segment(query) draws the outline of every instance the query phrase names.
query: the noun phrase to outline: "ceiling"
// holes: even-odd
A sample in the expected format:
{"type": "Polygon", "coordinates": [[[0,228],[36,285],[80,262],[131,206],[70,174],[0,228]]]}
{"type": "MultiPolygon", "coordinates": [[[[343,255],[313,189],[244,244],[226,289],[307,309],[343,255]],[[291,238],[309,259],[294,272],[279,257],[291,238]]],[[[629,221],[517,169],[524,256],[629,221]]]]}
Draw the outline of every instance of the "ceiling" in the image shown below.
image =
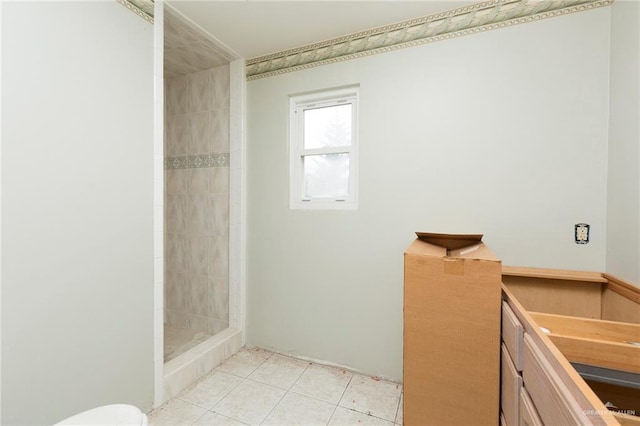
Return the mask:
{"type": "Polygon", "coordinates": [[[473,1],[442,0],[402,1],[395,0],[377,1],[318,1],[310,0],[288,1],[248,0],[224,1],[210,1],[169,0],[168,4],[212,35],[235,56],[248,59],[318,42],[377,27],[445,11],[477,2],[473,1]]]}

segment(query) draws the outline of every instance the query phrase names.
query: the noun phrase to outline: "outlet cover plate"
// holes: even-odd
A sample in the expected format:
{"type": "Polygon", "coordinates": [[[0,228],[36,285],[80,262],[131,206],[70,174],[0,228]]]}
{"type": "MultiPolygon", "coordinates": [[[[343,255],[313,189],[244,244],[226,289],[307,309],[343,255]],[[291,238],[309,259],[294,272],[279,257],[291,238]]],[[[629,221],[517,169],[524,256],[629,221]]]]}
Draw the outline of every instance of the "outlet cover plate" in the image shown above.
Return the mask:
{"type": "Polygon", "coordinates": [[[590,225],[585,223],[579,223],[575,224],[574,231],[575,244],[585,244],[589,243],[590,225]]]}

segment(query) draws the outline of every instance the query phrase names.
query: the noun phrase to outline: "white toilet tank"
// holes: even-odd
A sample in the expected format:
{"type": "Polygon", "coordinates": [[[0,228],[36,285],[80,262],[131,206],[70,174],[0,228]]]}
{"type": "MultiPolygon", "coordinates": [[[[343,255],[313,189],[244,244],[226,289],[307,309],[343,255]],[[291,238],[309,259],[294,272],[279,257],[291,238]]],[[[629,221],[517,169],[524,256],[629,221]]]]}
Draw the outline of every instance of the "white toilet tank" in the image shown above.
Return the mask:
{"type": "Polygon", "coordinates": [[[80,413],[61,421],[53,426],[82,425],[88,426],[95,425],[104,425],[117,426],[132,425],[139,426],[148,424],[147,416],[136,407],[124,404],[115,404],[94,408],[80,413]]]}

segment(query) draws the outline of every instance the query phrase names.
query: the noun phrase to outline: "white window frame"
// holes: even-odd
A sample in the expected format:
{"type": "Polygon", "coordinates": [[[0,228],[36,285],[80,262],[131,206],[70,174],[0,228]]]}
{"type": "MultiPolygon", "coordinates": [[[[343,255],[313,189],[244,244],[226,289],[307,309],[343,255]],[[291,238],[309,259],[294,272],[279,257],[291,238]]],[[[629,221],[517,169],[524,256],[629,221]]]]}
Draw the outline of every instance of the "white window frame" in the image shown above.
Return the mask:
{"type": "Polygon", "coordinates": [[[290,209],[300,209],[353,210],[358,208],[358,108],[359,86],[350,86],[337,89],[333,89],[317,92],[290,96],[290,136],[289,140],[290,164],[290,209]],[[351,145],[347,146],[326,147],[315,149],[304,149],[304,110],[343,104],[352,104],[351,145]],[[348,197],[306,197],[304,193],[304,180],[303,157],[309,155],[338,154],[341,153],[349,153],[349,176],[348,197]]]}

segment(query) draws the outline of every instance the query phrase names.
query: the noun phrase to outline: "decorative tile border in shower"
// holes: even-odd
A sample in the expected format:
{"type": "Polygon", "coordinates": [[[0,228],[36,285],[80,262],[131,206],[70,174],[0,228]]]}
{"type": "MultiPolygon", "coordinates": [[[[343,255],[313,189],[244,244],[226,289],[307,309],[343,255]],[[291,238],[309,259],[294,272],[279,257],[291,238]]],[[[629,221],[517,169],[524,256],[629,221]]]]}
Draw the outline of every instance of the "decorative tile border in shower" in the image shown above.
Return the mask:
{"type": "Polygon", "coordinates": [[[223,153],[221,154],[207,154],[190,156],[170,157],[165,158],[164,163],[164,170],[198,168],[221,167],[229,167],[230,161],[230,153],[223,153]]]}
{"type": "Polygon", "coordinates": [[[369,30],[321,42],[246,60],[246,77],[248,81],[314,67],[424,44],[540,20],[611,5],[614,0],[492,0],[451,10],[369,30]]]}

